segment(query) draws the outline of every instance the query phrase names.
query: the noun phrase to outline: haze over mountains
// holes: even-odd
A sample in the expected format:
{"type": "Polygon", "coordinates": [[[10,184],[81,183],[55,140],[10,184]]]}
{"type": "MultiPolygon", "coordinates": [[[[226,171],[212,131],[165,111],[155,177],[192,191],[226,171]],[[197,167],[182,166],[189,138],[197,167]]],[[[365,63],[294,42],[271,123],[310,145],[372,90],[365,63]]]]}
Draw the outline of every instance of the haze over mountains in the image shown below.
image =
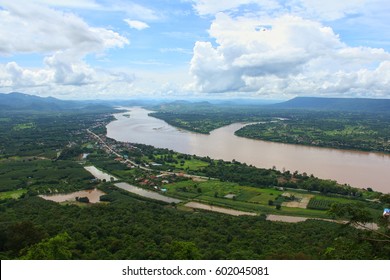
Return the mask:
{"type": "Polygon", "coordinates": [[[85,106],[85,104],[82,105],[80,102],[72,101],[67,101],[58,99],[51,97],[44,98],[42,97],[15,92],[7,94],[0,94],[0,103],[1,109],[6,110],[41,110],[58,111],[74,109],[79,108],[85,106]]]}
{"type": "Polygon", "coordinates": [[[332,98],[310,97],[296,97],[296,98],[280,103],[271,106],[275,108],[286,109],[300,109],[315,110],[338,111],[349,111],[372,112],[390,112],[390,99],[379,99],[357,98],[332,98]]]}
{"type": "MultiPolygon", "coordinates": [[[[247,105],[257,105],[263,107],[279,109],[296,109],[328,111],[349,111],[372,112],[390,112],[390,99],[347,98],[332,98],[310,97],[296,97],[296,98],[283,102],[272,104],[250,100],[230,100],[228,104],[247,105]]],[[[52,97],[42,97],[15,92],[7,94],[0,94],[0,106],[2,110],[18,110],[16,111],[26,110],[61,111],[83,109],[102,109],[114,106],[140,106],[158,102],[147,100],[116,100],[112,101],[96,100],[83,101],[67,100],[63,100],[52,97]]],[[[218,102],[214,101],[208,104],[225,104],[226,101],[218,102]]],[[[179,102],[197,102],[195,101],[167,101],[172,103],[179,102]]]]}

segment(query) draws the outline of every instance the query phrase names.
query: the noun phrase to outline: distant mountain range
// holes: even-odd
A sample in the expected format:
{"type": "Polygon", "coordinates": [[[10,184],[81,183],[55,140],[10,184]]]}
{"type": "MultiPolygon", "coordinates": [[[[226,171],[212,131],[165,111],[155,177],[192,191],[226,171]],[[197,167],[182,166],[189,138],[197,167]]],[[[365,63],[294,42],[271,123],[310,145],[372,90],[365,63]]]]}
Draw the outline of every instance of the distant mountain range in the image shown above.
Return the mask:
{"type": "MultiPolygon", "coordinates": [[[[7,94],[0,94],[0,110],[25,111],[61,111],[82,109],[84,110],[109,109],[115,106],[142,106],[160,102],[154,101],[130,100],[118,100],[108,101],[104,100],[76,101],[61,100],[53,97],[42,97],[15,92],[7,94]]],[[[310,97],[298,97],[281,103],[267,105],[258,103],[259,106],[265,106],[269,108],[282,109],[295,109],[337,111],[383,112],[390,112],[390,99],[345,98],[332,98],[310,97]]],[[[229,104],[242,104],[243,100],[235,103],[233,99],[229,104]]],[[[173,104],[180,104],[187,103],[187,101],[177,101],[173,104]]],[[[201,102],[201,104],[213,106],[208,102],[201,102]]],[[[219,105],[227,103],[225,101],[221,103],[212,102],[219,105]]]]}
{"type": "Polygon", "coordinates": [[[295,98],[278,104],[268,105],[271,107],[281,109],[299,109],[327,111],[349,111],[372,112],[390,112],[390,99],[379,99],[357,98],[332,98],[310,97],[297,97],[295,98]]]}
{"type": "Polygon", "coordinates": [[[0,110],[23,111],[58,111],[77,110],[81,109],[85,110],[108,109],[111,107],[100,103],[89,102],[85,101],[73,101],[61,100],[56,98],[50,97],[42,97],[15,92],[7,94],[0,94],[0,110]]]}
{"type": "Polygon", "coordinates": [[[138,100],[134,99],[122,100],[72,100],[63,100],[52,97],[42,97],[16,92],[5,94],[0,92],[0,110],[15,111],[56,111],[79,110],[81,109],[85,111],[88,110],[112,110],[113,107],[130,106],[143,106],[157,104],[161,102],[157,100],[138,100]]]}

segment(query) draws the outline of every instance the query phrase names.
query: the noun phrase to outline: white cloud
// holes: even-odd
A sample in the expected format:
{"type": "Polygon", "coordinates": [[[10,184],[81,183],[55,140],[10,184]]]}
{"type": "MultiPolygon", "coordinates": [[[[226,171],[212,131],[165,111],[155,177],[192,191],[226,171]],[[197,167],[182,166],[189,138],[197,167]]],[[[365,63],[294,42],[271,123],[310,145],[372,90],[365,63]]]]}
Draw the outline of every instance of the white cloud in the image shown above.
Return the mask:
{"type": "MultiPolygon", "coordinates": [[[[119,73],[94,68],[86,62],[86,56],[91,55],[99,55],[113,48],[121,48],[130,43],[128,39],[109,29],[90,26],[81,18],[71,13],[62,12],[43,5],[29,2],[19,2],[8,3],[0,1],[1,8],[0,15],[0,54],[12,57],[22,53],[33,53],[43,56],[43,67],[38,68],[24,67],[14,61],[0,65],[0,87],[5,89],[18,90],[30,92],[32,88],[42,91],[72,93],[74,89],[81,86],[85,89],[104,89],[109,85],[121,84],[125,88],[124,84],[131,85],[135,78],[131,76],[124,76],[119,73]]],[[[84,1],[81,5],[92,2],[84,1]]]]}
{"type": "Polygon", "coordinates": [[[199,15],[213,15],[224,11],[233,10],[243,5],[256,4],[264,8],[270,9],[274,9],[280,7],[277,0],[232,0],[228,1],[214,0],[193,0],[193,6],[196,11],[199,15]]]}
{"type": "Polygon", "coordinates": [[[151,21],[160,19],[162,17],[157,11],[130,1],[115,1],[110,5],[106,7],[110,10],[116,11],[120,11],[124,12],[131,18],[144,21],[151,21]]]}
{"type": "Polygon", "coordinates": [[[342,0],[344,1],[336,0],[319,1],[317,0],[291,0],[286,3],[291,9],[291,12],[298,14],[307,18],[311,18],[319,20],[328,20],[326,21],[336,20],[344,17],[348,15],[353,14],[364,12],[367,8],[366,5],[370,5],[374,1],[364,0],[342,0]]]}
{"type": "Polygon", "coordinates": [[[148,24],[141,21],[126,19],[123,20],[129,25],[129,27],[134,29],[141,30],[146,29],[150,27],[148,24]]]}
{"type": "Polygon", "coordinates": [[[82,53],[100,52],[113,47],[122,47],[129,43],[128,39],[113,31],[103,28],[92,27],[76,15],[69,13],[64,13],[44,6],[28,3],[22,5],[18,2],[12,3],[8,3],[0,2],[4,10],[0,10],[0,54],[33,53],[39,53],[52,52],[62,50],[77,50],[82,53]]]}
{"type": "Polygon", "coordinates": [[[204,93],[227,92],[251,92],[257,94],[265,94],[314,95],[319,94],[370,95],[381,96],[390,95],[389,81],[390,77],[386,71],[390,64],[390,54],[382,49],[363,47],[350,47],[341,41],[338,35],[334,33],[332,29],[312,20],[306,20],[299,17],[286,15],[273,19],[245,18],[241,17],[235,18],[220,12],[212,23],[209,31],[210,36],[214,38],[217,45],[213,46],[211,42],[197,42],[194,47],[194,53],[191,63],[190,72],[193,77],[193,89],[204,93]]]}
{"type": "Polygon", "coordinates": [[[72,63],[66,62],[62,62],[60,57],[50,57],[45,60],[45,67],[40,69],[24,68],[20,66],[15,62],[10,62],[4,65],[0,65],[0,87],[3,92],[8,91],[18,91],[46,96],[59,96],[76,99],[85,98],[106,98],[124,96],[130,93],[134,85],[135,80],[135,76],[121,71],[112,71],[99,69],[95,69],[82,62],[76,62],[72,63]]]}
{"type": "MultiPolygon", "coordinates": [[[[34,0],[35,3],[37,3],[55,7],[79,8],[84,9],[100,9],[101,5],[97,3],[93,0],[69,0],[63,1],[65,0],[34,0]]],[[[18,1],[22,1],[24,0],[20,0],[18,1]]]]}
{"type": "Polygon", "coordinates": [[[388,6],[388,0],[331,0],[324,1],[312,0],[233,0],[229,1],[211,0],[191,0],[194,10],[200,15],[215,15],[220,12],[235,13],[242,7],[241,14],[249,14],[266,15],[274,17],[285,14],[289,14],[319,21],[332,21],[344,18],[351,15],[355,16],[364,15],[364,17],[359,17],[360,20],[375,20],[377,15],[383,12],[388,6]]]}

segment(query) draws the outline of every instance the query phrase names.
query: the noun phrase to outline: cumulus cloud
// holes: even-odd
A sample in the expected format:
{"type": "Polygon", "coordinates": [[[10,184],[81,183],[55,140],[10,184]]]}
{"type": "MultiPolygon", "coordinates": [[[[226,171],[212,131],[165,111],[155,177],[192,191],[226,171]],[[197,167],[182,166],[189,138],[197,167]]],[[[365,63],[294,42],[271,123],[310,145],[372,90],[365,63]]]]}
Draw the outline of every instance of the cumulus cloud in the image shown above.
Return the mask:
{"type": "MultiPolygon", "coordinates": [[[[52,89],[57,86],[62,89],[83,86],[90,86],[103,83],[110,84],[124,82],[123,75],[94,68],[86,62],[87,55],[99,55],[113,48],[121,48],[129,44],[129,40],[116,32],[105,28],[91,26],[79,17],[71,13],[62,12],[42,5],[43,1],[32,3],[28,1],[16,1],[11,3],[6,1],[0,1],[0,6],[4,9],[0,10],[0,55],[11,56],[22,53],[43,55],[43,68],[30,68],[24,67],[13,61],[0,65],[0,87],[15,90],[26,88],[41,88],[52,89]]],[[[79,5],[85,6],[93,5],[94,1],[81,1],[79,5]]],[[[132,84],[133,77],[127,77],[127,83],[132,84]]],[[[72,2],[68,5],[76,5],[76,2],[72,2]]]]}
{"type": "Polygon", "coordinates": [[[215,40],[215,46],[210,42],[197,42],[194,47],[194,53],[191,63],[190,72],[193,77],[192,87],[197,91],[204,92],[251,92],[255,94],[275,94],[306,95],[325,94],[364,95],[372,93],[376,95],[383,96],[390,93],[389,87],[390,77],[385,72],[390,62],[390,54],[381,49],[362,47],[348,47],[332,29],[314,21],[295,16],[287,15],[272,19],[265,19],[239,17],[235,18],[224,13],[219,13],[211,25],[209,33],[215,40]]]}
{"type": "Polygon", "coordinates": [[[147,23],[141,21],[126,19],[124,20],[129,26],[129,27],[134,29],[141,30],[146,29],[150,27],[147,23]]]}
{"type": "Polygon", "coordinates": [[[77,16],[71,13],[64,13],[44,6],[26,2],[21,5],[18,1],[14,2],[6,2],[2,1],[0,4],[4,9],[0,11],[0,54],[30,53],[37,52],[52,52],[67,49],[78,50],[83,53],[92,52],[98,52],[109,48],[118,47],[122,47],[130,42],[127,39],[114,31],[103,28],[91,27],[87,23],[77,16]]]}
{"type": "Polygon", "coordinates": [[[313,0],[300,0],[298,1],[287,1],[287,6],[291,7],[291,12],[310,18],[330,21],[339,19],[351,14],[355,14],[360,13],[365,11],[367,7],[365,6],[368,4],[372,4],[373,1],[365,0],[342,0],[344,1],[334,0],[321,1],[313,0]]]}

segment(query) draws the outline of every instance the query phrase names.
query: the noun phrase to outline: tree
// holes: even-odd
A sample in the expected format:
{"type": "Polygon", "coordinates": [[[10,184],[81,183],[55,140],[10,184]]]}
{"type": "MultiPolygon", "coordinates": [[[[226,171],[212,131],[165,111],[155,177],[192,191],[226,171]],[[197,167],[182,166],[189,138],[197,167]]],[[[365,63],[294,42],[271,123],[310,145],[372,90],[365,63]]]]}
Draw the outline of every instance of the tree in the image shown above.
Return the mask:
{"type": "Polygon", "coordinates": [[[390,204],[390,194],[383,194],[383,196],[382,194],[380,198],[379,198],[382,203],[390,204]]]}
{"type": "Polygon", "coordinates": [[[347,224],[351,225],[357,228],[361,228],[369,231],[377,236],[373,238],[369,237],[363,239],[380,242],[390,242],[390,236],[387,232],[389,231],[389,224],[387,220],[381,222],[384,229],[384,232],[370,228],[367,224],[374,221],[372,217],[370,212],[365,208],[363,204],[359,203],[352,203],[346,204],[334,203],[328,211],[329,214],[335,218],[347,219],[347,224]]]}
{"type": "Polygon", "coordinates": [[[201,256],[198,249],[194,243],[193,242],[179,241],[173,241],[170,246],[171,252],[171,258],[173,259],[188,260],[200,259],[202,257],[201,256]]]}
{"type": "Polygon", "coordinates": [[[72,258],[72,252],[71,250],[74,246],[74,242],[73,244],[71,237],[65,232],[52,237],[54,238],[47,239],[28,248],[25,254],[21,259],[44,260],[68,260],[72,258]]]}
{"type": "Polygon", "coordinates": [[[23,248],[31,245],[36,243],[40,241],[47,236],[45,231],[35,226],[32,222],[28,221],[24,221],[10,226],[8,230],[7,230],[5,246],[6,250],[11,250],[17,253],[23,248]]]}

